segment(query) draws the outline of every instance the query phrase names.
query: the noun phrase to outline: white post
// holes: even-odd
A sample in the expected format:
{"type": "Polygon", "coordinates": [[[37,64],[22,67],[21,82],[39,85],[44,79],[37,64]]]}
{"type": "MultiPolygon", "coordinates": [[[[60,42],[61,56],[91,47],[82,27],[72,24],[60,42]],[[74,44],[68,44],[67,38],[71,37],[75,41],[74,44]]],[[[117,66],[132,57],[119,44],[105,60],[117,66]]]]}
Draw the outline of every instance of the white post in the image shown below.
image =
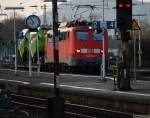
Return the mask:
{"type": "Polygon", "coordinates": [[[31,33],[29,33],[29,77],[33,76],[32,75],[32,65],[31,52],[31,33]]]}
{"type": "Polygon", "coordinates": [[[102,47],[102,57],[101,70],[101,80],[104,81],[106,80],[105,75],[105,30],[103,28],[103,34],[102,47]]]}
{"type": "Polygon", "coordinates": [[[15,50],[15,75],[17,75],[17,45],[16,34],[16,30],[15,26],[16,28],[15,17],[15,8],[14,10],[14,38],[15,50]]]}
{"type": "Polygon", "coordinates": [[[139,60],[139,67],[141,67],[141,31],[139,29],[139,41],[138,39],[139,43],[139,50],[138,48],[139,52],[138,50],[139,60]]]}
{"type": "Polygon", "coordinates": [[[102,66],[103,64],[102,68],[103,66],[102,71],[103,69],[102,79],[105,80],[105,36],[102,38],[104,38],[102,42],[103,48],[102,61],[102,66]]]}
{"type": "Polygon", "coordinates": [[[38,33],[37,35],[37,66],[38,64],[37,72],[37,76],[40,76],[40,64],[39,51],[39,44],[38,33]]]}
{"type": "MultiPolygon", "coordinates": [[[[101,77],[102,81],[105,81],[106,80],[105,75],[105,29],[103,29],[103,34],[102,47],[103,51],[102,58],[101,71],[101,77]]],[[[106,1],[103,0],[103,23],[104,21],[104,2],[106,1]]]]}

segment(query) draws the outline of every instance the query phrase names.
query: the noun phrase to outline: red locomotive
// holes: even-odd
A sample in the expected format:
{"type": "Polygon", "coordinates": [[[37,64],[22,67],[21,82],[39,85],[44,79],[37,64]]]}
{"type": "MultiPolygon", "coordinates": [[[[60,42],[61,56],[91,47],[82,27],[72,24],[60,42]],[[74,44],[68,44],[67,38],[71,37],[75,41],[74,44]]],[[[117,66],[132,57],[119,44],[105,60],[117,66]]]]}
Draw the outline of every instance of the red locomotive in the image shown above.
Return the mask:
{"type": "MultiPolygon", "coordinates": [[[[108,33],[106,29],[103,32],[104,36],[99,34],[103,33],[99,30],[96,32],[90,27],[87,25],[82,25],[86,23],[81,23],[72,25],[67,23],[62,23],[64,24],[60,24],[59,31],[60,35],[59,36],[59,58],[61,70],[62,69],[66,68],[65,69],[69,67],[70,70],[84,70],[84,71],[92,69],[93,70],[95,70],[95,67],[99,68],[102,60],[102,38],[104,38],[105,44],[105,57],[107,61],[107,59],[108,53],[107,55],[108,47],[108,33]]],[[[52,39],[53,35],[52,30],[49,30],[46,35],[45,54],[45,62],[51,64],[53,63],[53,41],[52,39]]]]}

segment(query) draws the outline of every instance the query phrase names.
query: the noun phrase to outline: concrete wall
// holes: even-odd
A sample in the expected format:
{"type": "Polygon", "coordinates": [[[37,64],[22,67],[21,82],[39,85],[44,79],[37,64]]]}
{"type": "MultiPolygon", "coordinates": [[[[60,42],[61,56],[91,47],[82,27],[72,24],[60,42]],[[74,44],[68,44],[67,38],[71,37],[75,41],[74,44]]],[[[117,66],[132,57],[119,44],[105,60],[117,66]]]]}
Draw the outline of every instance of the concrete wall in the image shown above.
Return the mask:
{"type": "MultiPolygon", "coordinates": [[[[100,90],[91,90],[67,87],[61,87],[60,91],[60,95],[64,97],[66,101],[72,103],[76,104],[80,104],[90,106],[99,108],[103,108],[117,111],[121,111],[135,114],[139,114],[150,115],[150,96],[148,95],[138,94],[132,93],[128,93],[116,91],[100,90]]],[[[5,84],[5,88],[6,87],[19,94],[27,95],[32,96],[46,98],[51,97],[54,95],[53,92],[53,86],[37,85],[24,83],[14,82],[9,82],[5,80],[1,81],[0,80],[1,86],[5,84]]]]}

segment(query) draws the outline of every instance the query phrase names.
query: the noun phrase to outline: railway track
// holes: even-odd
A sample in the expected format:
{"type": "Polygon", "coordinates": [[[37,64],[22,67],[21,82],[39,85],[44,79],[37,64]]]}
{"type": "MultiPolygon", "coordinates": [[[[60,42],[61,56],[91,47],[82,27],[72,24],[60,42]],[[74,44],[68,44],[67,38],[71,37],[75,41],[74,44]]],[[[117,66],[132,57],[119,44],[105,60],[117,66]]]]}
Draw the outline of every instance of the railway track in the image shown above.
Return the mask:
{"type": "MultiPolygon", "coordinates": [[[[133,115],[131,114],[120,112],[114,111],[103,109],[92,107],[83,105],[75,104],[70,103],[72,102],[66,101],[65,104],[65,118],[133,118],[133,115]]],[[[19,107],[19,109],[23,110],[29,113],[30,114],[30,118],[47,118],[47,112],[48,114],[47,105],[47,99],[33,97],[21,95],[13,94],[11,96],[12,102],[11,100],[12,106],[17,107],[15,106],[19,107]]]]}

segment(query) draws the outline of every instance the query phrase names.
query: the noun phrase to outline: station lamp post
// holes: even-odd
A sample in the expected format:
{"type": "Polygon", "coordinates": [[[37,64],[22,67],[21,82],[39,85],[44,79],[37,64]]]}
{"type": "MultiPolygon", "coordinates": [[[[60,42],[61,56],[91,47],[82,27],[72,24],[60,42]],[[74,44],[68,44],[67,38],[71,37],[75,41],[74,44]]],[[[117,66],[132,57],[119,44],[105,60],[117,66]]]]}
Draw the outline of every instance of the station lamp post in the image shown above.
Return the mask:
{"type": "Polygon", "coordinates": [[[57,2],[66,2],[66,0],[44,0],[44,2],[52,2],[52,7],[53,21],[53,44],[54,50],[53,48],[54,56],[54,85],[55,97],[59,96],[59,55],[58,40],[59,36],[57,35],[59,34],[58,29],[58,13],[57,6],[57,2]]]}
{"type": "Polygon", "coordinates": [[[58,15],[57,6],[57,2],[66,2],[66,0],[46,0],[43,2],[52,2],[53,22],[53,45],[54,49],[53,47],[54,57],[54,90],[55,94],[54,98],[50,98],[48,101],[48,109],[49,113],[48,114],[48,118],[63,118],[64,116],[64,99],[59,96],[59,87],[60,82],[59,78],[60,80],[59,73],[59,49],[58,42],[59,38],[58,25],[58,15]]]}
{"type": "Polygon", "coordinates": [[[15,75],[17,75],[17,46],[16,33],[16,21],[15,20],[16,20],[15,16],[16,18],[16,13],[15,15],[16,10],[23,10],[24,8],[25,7],[14,6],[16,7],[12,6],[8,6],[10,7],[5,7],[5,10],[13,10],[14,14],[14,38],[15,50],[15,75]]]}

